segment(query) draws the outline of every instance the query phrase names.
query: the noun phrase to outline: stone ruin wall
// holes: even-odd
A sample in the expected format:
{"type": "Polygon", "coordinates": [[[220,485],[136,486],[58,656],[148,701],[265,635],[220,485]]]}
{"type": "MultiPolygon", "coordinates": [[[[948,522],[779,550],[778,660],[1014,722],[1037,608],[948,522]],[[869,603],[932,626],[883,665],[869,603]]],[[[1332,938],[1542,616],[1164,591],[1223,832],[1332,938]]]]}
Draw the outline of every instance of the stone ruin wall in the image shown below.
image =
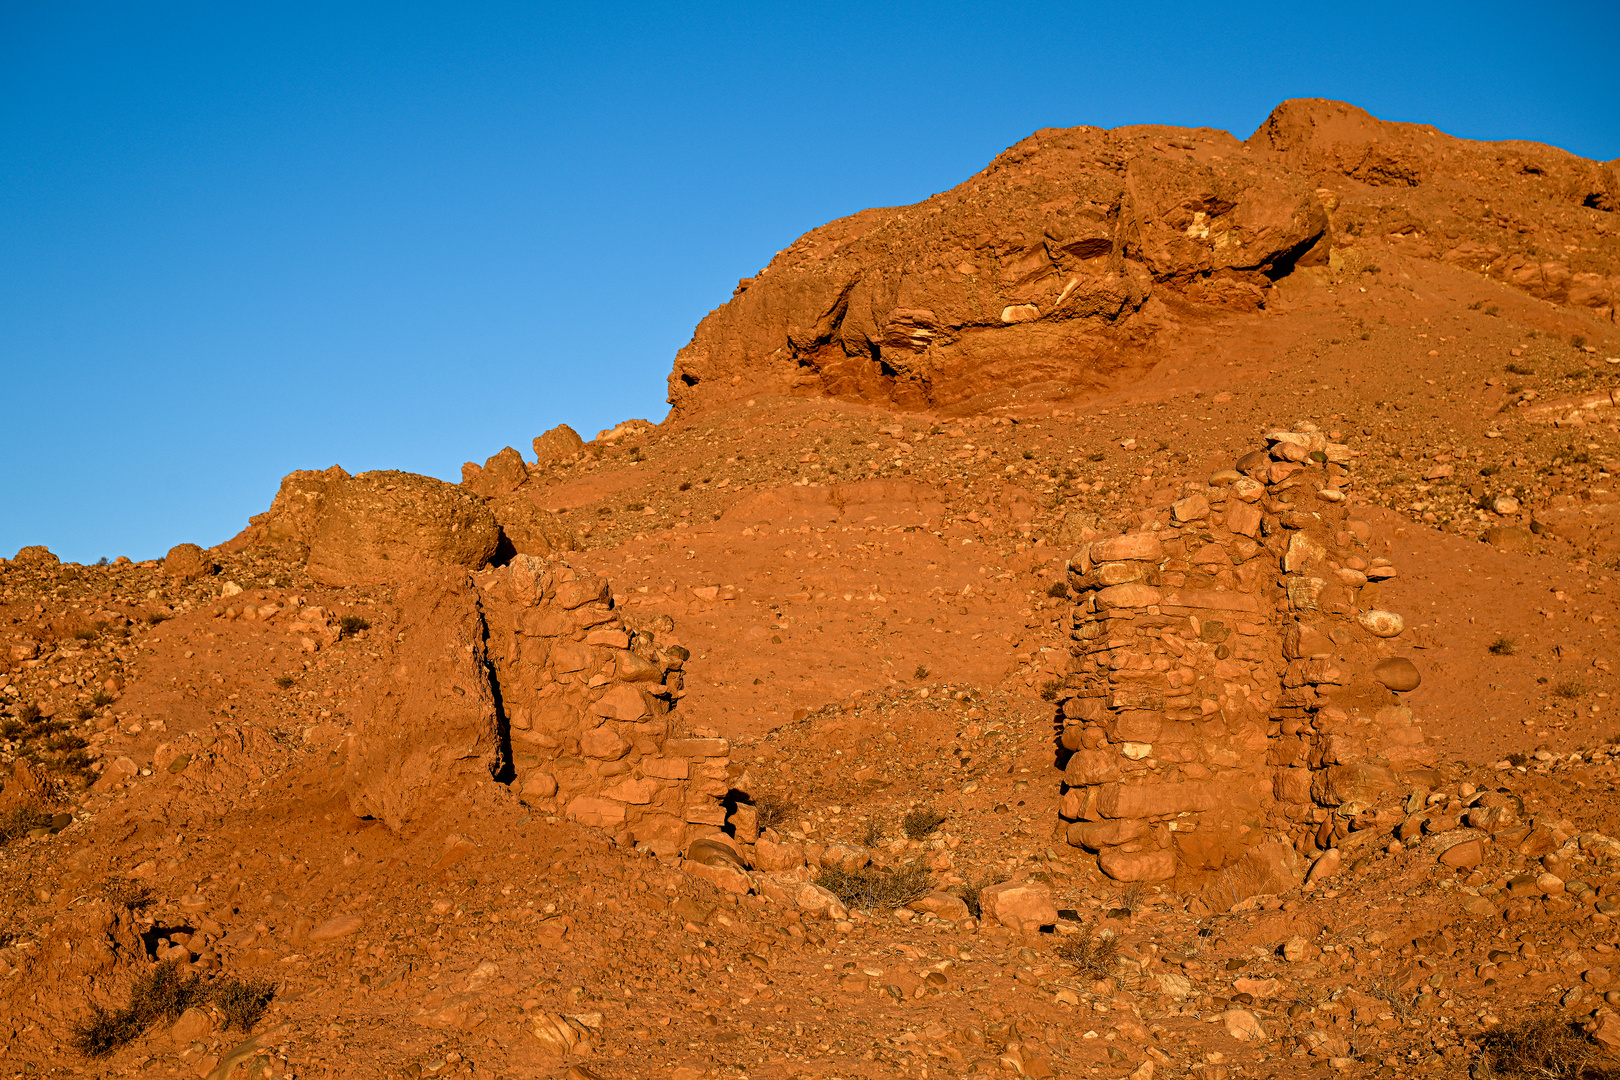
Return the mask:
{"type": "Polygon", "coordinates": [[[710,729],[679,732],[673,711],[683,693],[683,665],[690,654],[678,645],[660,646],[654,629],[626,626],[613,604],[607,580],[522,554],[505,567],[475,575],[489,628],[490,657],[508,718],[516,789],[529,804],[554,810],[584,824],[606,828],[626,841],[668,855],[684,850],[692,839],[720,831],[728,822],[729,742],[710,729]]]}
{"type": "Polygon", "coordinates": [[[1384,795],[1404,790],[1403,774],[1432,765],[1434,754],[1398,693],[1417,687],[1417,668],[1397,653],[1403,621],[1377,606],[1378,583],[1395,569],[1366,550],[1370,529],[1346,511],[1351,450],[1310,429],[1268,434],[1267,445],[1202,483],[1183,484],[1182,496],[1132,533],[1088,542],[1070,561],[1072,659],[1060,702],[1061,744],[1067,754],[1061,810],[1069,843],[1097,854],[1102,871],[1119,881],[1164,881],[1229,867],[1260,844],[1283,837],[1303,856],[1328,846],[1384,795]]]}
{"type": "Polygon", "coordinates": [[[612,832],[618,842],[666,854],[682,853],[694,839],[720,833],[729,822],[740,838],[753,840],[752,808],[732,797],[728,742],[711,730],[678,731],[673,712],[681,696],[685,648],[658,642],[656,630],[628,626],[620,617],[605,579],[557,562],[520,554],[505,566],[473,573],[451,568],[401,589],[400,619],[385,677],[362,693],[345,784],[355,813],[378,817],[395,830],[410,832],[471,782],[501,780],[528,805],[612,832]]]}

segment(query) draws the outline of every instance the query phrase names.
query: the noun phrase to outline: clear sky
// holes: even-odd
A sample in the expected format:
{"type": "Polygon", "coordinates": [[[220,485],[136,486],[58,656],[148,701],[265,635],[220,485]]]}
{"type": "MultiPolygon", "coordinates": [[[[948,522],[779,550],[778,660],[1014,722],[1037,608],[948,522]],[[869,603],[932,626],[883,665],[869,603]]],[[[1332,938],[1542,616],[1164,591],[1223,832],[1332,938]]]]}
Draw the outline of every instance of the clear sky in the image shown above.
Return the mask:
{"type": "Polygon", "coordinates": [[[1464,138],[1530,138],[1603,160],[1620,156],[1619,32],[1612,2],[1550,4],[839,4],[198,4],[0,0],[0,555],[42,542],[67,560],[159,556],[176,542],[219,543],[268,505],[285,472],[339,463],[351,471],[393,467],[459,480],[459,467],[566,421],[588,437],[626,417],[663,418],[666,372],[699,319],[803,231],[866,206],[911,203],[968,178],[998,152],[1040,127],[1153,123],[1223,127],[1245,138],[1281,99],[1310,96],[1346,99],[1386,119],[1422,121],[1464,138]]]}

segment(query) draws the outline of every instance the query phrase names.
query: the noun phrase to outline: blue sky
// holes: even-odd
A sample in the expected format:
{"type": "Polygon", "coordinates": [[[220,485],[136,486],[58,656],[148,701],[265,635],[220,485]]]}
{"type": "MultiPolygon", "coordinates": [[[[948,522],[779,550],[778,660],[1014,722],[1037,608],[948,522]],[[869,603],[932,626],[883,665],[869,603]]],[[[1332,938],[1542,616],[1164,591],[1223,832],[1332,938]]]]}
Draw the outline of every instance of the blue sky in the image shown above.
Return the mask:
{"type": "Polygon", "coordinates": [[[178,542],[219,543],[267,506],[285,472],[308,467],[402,468],[456,480],[461,466],[566,421],[587,436],[626,417],[662,418],[669,363],[701,317],[804,230],[867,206],[911,203],[957,183],[1038,127],[1149,122],[1224,127],[1245,138],[1281,99],[1306,96],[1347,99],[1384,118],[1427,122],[1459,137],[1535,139],[1603,160],[1620,156],[1613,67],[1620,37],[1609,5],[1022,4],[611,5],[0,3],[0,555],[43,542],[67,560],[156,556],[178,542]]]}

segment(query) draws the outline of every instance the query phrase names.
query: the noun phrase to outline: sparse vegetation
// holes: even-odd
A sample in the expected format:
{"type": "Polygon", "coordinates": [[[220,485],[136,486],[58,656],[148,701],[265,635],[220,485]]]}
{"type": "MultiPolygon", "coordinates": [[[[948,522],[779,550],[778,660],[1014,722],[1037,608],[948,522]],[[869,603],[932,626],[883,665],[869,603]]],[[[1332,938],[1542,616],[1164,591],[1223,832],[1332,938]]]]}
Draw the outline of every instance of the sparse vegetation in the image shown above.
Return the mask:
{"type": "Polygon", "coordinates": [[[1593,1042],[1573,1023],[1550,1015],[1540,1015],[1519,1023],[1486,1033],[1479,1039],[1481,1068],[1473,1074],[1483,1079],[1516,1080],[1520,1078],[1544,1080],[1606,1080],[1616,1075],[1614,1070],[1598,1065],[1598,1052],[1593,1042]]]}
{"type": "Polygon", "coordinates": [[[926,894],[931,889],[931,876],[919,861],[902,866],[889,868],[872,866],[853,871],[825,867],[813,883],[832,892],[847,908],[890,909],[902,906],[926,894]]]}
{"type": "Polygon", "coordinates": [[[922,680],[927,678],[929,674],[929,670],[926,666],[920,665],[915,669],[914,678],[918,680],[922,680]]]}
{"type": "Polygon", "coordinates": [[[1052,679],[1042,683],[1039,693],[1042,700],[1052,702],[1056,700],[1063,686],[1062,680],[1052,679]]]}
{"type": "Polygon", "coordinates": [[[1515,654],[1516,640],[1512,635],[1499,635],[1488,648],[1491,654],[1499,656],[1508,656],[1515,654]]]}
{"type": "Polygon", "coordinates": [[[119,877],[111,877],[104,883],[103,890],[104,894],[110,902],[123,906],[131,910],[136,910],[151,904],[155,898],[150,889],[143,884],[119,877]]]}
{"type": "Polygon", "coordinates": [[[1066,962],[1074,965],[1082,976],[1094,979],[1102,979],[1110,976],[1118,962],[1122,944],[1116,935],[1097,933],[1091,925],[1084,925],[1078,934],[1073,935],[1056,949],[1057,956],[1066,962]]]}
{"type": "Polygon", "coordinates": [[[1145,896],[1145,887],[1140,883],[1128,883],[1121,888],[1118,900],[1117,909],[1134,916],[1140,910],[1145,896]]]}
{"type": "Polygon", "coordinates": [[[771,794],[762,794],[755,797],[753,804],[756,814],[757,828],[762,831],[771,828],[775,828],[785,823],[795,808],[788,800],[771,794]]]}
{"type": "Polygon", "coordinates": [[[884,831],[880,818],[874,817],[868,820],[863,831],[862,842],[868,848],[874,847],[884,839],[884,831]]]}
{"type": "Polygon", "coordinates": [[[0,847],[7,846],[13,841],[27,835],[31,830],[50,826],[51,816],[31,807],[21,807],[0,814],[0,847]]]}
{"type": "Polygon", "coordinates": [[[350,637],[356,634],[370,629],[370,624],[368,620],[358,615],[345,615],[339,619],[340,637],[350,637]]]}
{"type": "Polygon", "coordinates": [[[909,839],[920,840],[933,833],[946,819],[946,815],[931,807],[921,806],[910,811],[901,819],[902,830],[909,839]]]}
{"type": "Polygon", "coordinates": [[[224,1016],[226,1029],[237,1028],[244,1032],[250,1031],[262,1017],[275,995],[276,985],[272,980],[231,978],[225,980],[213,988],[211,999],[224,1016]]]}
{"type": "Polygon", "coordinates": [[[995,883],[994,879],[989,877],[981,877],[976,880],[965,881],[955,886],[951,891],[965,903],[972,917],[979,918],[983,915],[979,897],[981,890],[995,883]]]}
{"type": "Polygon", "coordinates": [[[1574,700],[1583,696],[1587,691],[1585,684],[1576,679],[1565,679],[1552,686],[1552,692],[1555,697],[1564,700],[1574,700]]]}
{"type": "Polygon", "coordinates": [[[1046,594],[1048,597],[1061,599],[1069,597],[1069,587],[1067,583],[1062,581],[1055,581],[1047,589],[1046,594]]]}
{"type": "Polygon", "coordinates": [[[209,985],[196,972],[182,977],[175,962],[166,960],[138,979],[131,990],[128,1004],[114,1012],[94,1005],[90,1016],[75,1028],[70,1044],[89,1058],[104,1058],[136,1039],[156,1023],[177,1019],[186,1009],[214,1003],[225,1017],[226,1027],[237,1027],[246,1032],[260,1019],[274,996],[275,984],[266,980],[242,980],[233,978],[209,985]]]}

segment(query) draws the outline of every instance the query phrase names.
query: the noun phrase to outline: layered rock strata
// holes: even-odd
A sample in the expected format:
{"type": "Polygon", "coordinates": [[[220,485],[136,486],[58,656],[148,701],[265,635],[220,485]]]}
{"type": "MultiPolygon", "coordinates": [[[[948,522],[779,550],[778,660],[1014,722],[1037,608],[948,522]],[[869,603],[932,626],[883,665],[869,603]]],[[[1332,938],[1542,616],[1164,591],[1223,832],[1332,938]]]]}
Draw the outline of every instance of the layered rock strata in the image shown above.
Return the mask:
{"type": "Polygon", "coordinates": [[[1398,694],[1418,685],[1417,668],[1397,651],[1404,622],[1378,605],[1376,584],[1395,570],[1366,549],[1370,528],[1345,508],[1352,451],[1313,430],[1271,433],[1266,446],[1204,483],[1185,483],[1181,497],[1145,519],[1141,530],[1086,543],[1068,564],[1072,609],[1072,660],[1060,701],[1061,745],[1067,755],[1061,811],[1070,843],[1096,853],[1103,871],[1119,881],[1165,880],[1231,866],[1261,843],[1286,838],[1299,853],[1310,853],[1361,820],[1380,798],[1404,790],[1403,773],[1432,764],[1433,753],[1398,694]]]}

